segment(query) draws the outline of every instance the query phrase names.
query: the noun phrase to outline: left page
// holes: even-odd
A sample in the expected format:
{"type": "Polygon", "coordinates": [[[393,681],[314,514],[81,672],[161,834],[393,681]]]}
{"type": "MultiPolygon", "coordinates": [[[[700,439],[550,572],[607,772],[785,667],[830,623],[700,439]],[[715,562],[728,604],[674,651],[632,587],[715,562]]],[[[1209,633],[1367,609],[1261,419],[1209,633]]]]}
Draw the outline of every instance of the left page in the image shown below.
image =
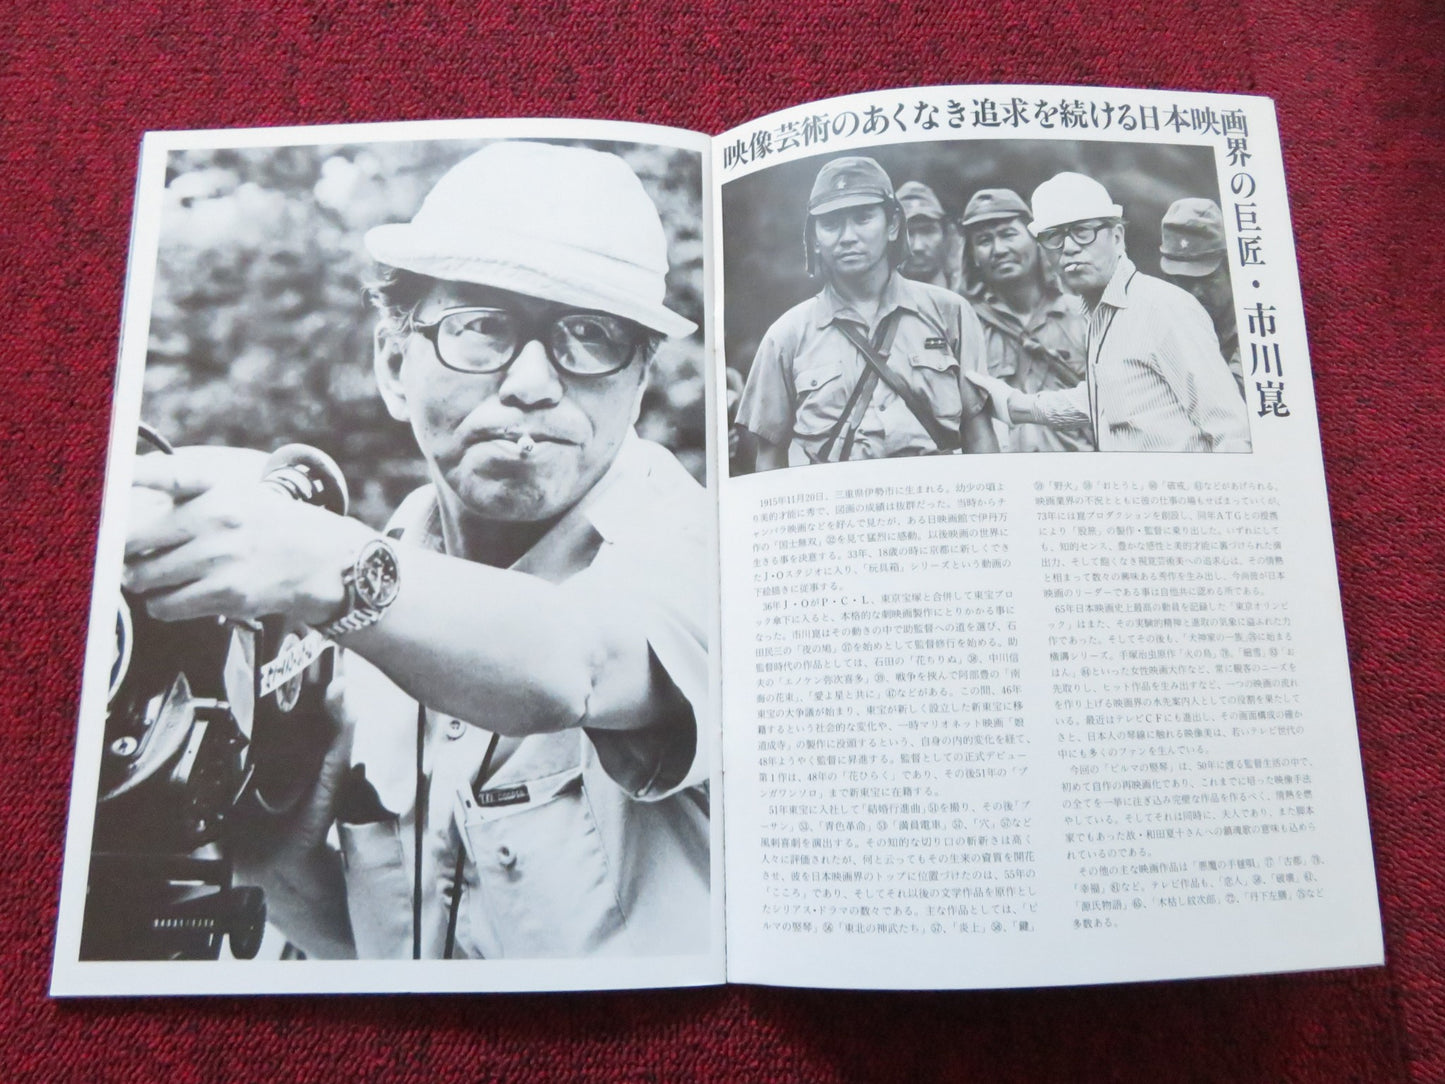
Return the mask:
{"type": "Polygon", "coordinates": [[[527,120],[148,134],[142,147],[56,944],[52,994],[558,990],[708,984],[724,979],[717,687],[716,503],[707,441],[711,216],[709,138],[698,133],[630,124],[527,120]]]}

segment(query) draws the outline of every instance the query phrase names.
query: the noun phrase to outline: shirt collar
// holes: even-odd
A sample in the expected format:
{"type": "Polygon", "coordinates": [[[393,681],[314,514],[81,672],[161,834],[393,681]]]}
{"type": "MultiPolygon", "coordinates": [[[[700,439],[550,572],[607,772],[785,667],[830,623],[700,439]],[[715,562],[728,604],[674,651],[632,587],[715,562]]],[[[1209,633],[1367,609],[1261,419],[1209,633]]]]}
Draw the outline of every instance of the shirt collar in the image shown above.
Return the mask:
{"type": "Polygon", "coordinates": [[[1106,304],[1117,309],[1128,307],[1127,286],[1137,269],[1127,255],[1121,255],[1115,270],[1101,297],[1100,304],[1106,304]]]}
{"type": "MultiPolygon", "coordinates": [[[[852,304],[838,293],[832,283],[828,281],[818,296],[815,312],[815,321],[817,328],[822,329],[830,325],[840,316],[848,316],[856,323],[865,323],[852,304]]],[[[909,280],[905,280],[898,271],[894,269],[886,281],[880,301],[875,322],[896,308],[902,308],[916,313],[920,311],[909,280]]]]}

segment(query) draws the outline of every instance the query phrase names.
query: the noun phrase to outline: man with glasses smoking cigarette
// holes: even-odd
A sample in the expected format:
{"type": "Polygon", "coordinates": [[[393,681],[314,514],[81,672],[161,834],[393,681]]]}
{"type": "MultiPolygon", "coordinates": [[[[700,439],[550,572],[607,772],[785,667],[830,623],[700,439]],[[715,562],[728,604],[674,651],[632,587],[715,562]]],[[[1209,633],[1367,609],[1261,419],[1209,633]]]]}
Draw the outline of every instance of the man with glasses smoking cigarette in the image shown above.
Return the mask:
{"type": "Polygon", "coordinates": [[[655,205],[623,159],[590,149],[498,141],[459,162],[435,185],[412,220],[369,230],[365,245],[383,270],[371,293],[378,312],[374,373],[390,415],[410,426],[431,481],[404,501],[384,535],[343,517],[210,475],[203,459],[151,456],[138,465],[137,484],[171,495],[176,507],[130,539],[126,582],[163,619],[284,613],[332,636],[346,649],[339,732],[308,801],[242,856],[243,873],[266,888],[272,921],[303,951],[320,957],[522,957],[705,952],[709,918],[708,798],[701,721],[707,698],[704,493],[669,452],[633,432],[652,355],[663,337],[691,335],[696,325],[664,306],[667,243],[655,205]]]}
{"type": "Polygon", "coordinates": [[[1061,284],[1082,298],[1089,317],[1087,379],[1073,388],[1026,394],[998,379],[971,372],[967,377],[988,390],[994,415],[1011,424],[1030,423],[1062,429],[1091,428],[1099,451],[1250,451],[1250,441],[1244,404],[1221,354],[1212,321],[1197,301],[1178,287],[1139,272],[1126,253],[1123,211],[1100,183],[1079,173],[1063,172],[1040,185],[1033,194],[1030,230],[1055,262],[1061,284]]]}
{"type": "MultiPolygon", "coordinates": [[[[966,243],[963,267],[967,295],[984,328],[989,373],[1024,393],[1074,387],[1084,378],[1087,323],[1079,297],[1062,291],[1039,245],[1027,228],[1031,217],[1028,205],[1011,189],[990,188],[977,191],[967,203],[961,224],[966,243]]],[[[1008,450],[1032,452],[1093,450],[1093,437],[1086,427],[1072,430],[1022,423],[1009,427],[1004,437],[1008,450]]]]}

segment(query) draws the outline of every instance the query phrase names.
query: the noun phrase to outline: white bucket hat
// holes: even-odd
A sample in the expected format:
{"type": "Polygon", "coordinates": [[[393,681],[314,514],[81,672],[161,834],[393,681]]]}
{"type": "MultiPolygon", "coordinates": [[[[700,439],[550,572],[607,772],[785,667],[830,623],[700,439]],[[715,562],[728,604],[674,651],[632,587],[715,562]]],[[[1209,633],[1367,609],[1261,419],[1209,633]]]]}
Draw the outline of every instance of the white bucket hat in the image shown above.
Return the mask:
{"type": "Polygon", "coordinates": [[[375,226],[364,235],[367,250],[378,262],[438,279],[474,283],[627,318],[667,336],[688,336],[697,325],[664,306],[668,243],[656,208],[631,168],[616,155],[583,148],[504,140],[487,146],[454,165],[431,189],[411,222],[375,226]]]}
{"type": "Polygon", "coordinates": [[[1032,194],[1032,221],[1028,226],[1034,236],[1059,226],[1091,219],[1123,218],[1123,208],[1113,201],[1104,186],[1094,179],[1075,172],[1061,172],[1038,186],[1032,194]]]}

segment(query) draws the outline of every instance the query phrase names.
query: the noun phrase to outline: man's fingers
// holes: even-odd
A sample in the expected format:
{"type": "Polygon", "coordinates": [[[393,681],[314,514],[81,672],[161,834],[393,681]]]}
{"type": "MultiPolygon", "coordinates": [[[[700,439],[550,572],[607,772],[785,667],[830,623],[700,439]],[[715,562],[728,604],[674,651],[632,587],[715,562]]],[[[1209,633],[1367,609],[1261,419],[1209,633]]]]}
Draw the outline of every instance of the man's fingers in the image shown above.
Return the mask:
{"type": "Polygon", "coordinates": [[[180,503],[205,492],[217,483],[216,471],[201,457],[184,454],[169,455],[154,453],[137,458],[132,479],[133,486],[158,491],[169,496],[174,503],[180,503]]]}
{"type": "Polygon", "coordinates": [[[170,548],[152,547],[146,556],[134,557],[128,561],[123,573],[123,585],[133,592],[141,594],[182,586],[199,580],[215,567],[215,557],[198,542],[179,536],[170,548]]]}
{"type": "Polygon", "coordinates": [[[145,607],[151,616],[164,621],[177,621],[224,615],[238,619],[254,616],[240,612],[240,594],[213,580],[203,580],[176,587],[154,590],[145,596],[145,607]]]}
{"type": "MultiPolygon", "coordinates": [[[[228,472],[212,470],[204,464],[179,464],[177,472],[168,480],[152,469],[149,479],[161,484],[152,488],[131,487],[131,519],[127,531],[126,554],[128,560],[153,551],[164,551],[205,536],[217,528],[236,528],[237,491],[228,472]],[[198,485],[208,479],[204,488],[198,485]]],[[[273,492],[258,485],[256,478],[248,478],[241,484],[246,491],[259,491],[271,496],[273,492]]]]}
{"type": "MultiPolygon", "coordinates": [[[[161,490],[133,488],[131,494],[132,519],[127,531],[126,556],[133,568],[140,567],[145,563],[145,555],[175,549],[203,535],[214,525],[215,503],[196,498],[179,504],[161,490]]],[[[131,586],[135,590],[145,590],[146,586],[131,586]]]]}
{"type": "Polygon", "coordinates": [[[188,519],[174,515],[166,515],[132,526],[127,535],[125,553],[128,568],[135,565],[138,558],[144,562],[146,555],[161,554],[187,543],[196,537],[195,531],[188,519]]]}
{"type": "Polygon", "coordinates": [[[188,446],[177,449],[173,455],[154,453],[136,458],[133,479],[134,485],[167,493],[177,503],[193,498],[219,485],[253,483],[262,480],[267,454],[256,450],[214,446],[188,446]]]}
{"type": "Polygon", "coordinates": [[[991,399],[996,396],[997,388],[997,380],[986,375],[969,369],[964,369],[963,374],[969,383],[983,396],[987,399],[991,399]]]}
{"type": "Polygon", "coordinates": [[[147,551],[180,544],[185,538],[174,537],[175,529],[169,521],[176,505],[167,495],[154,489],[132,487],[128,492],[125,556],[129,558],[147,551]]]}
{"type": "Polygon", "coordinates": [[[986,398],[991,414],[1001,422],[1009,425],[1008,401],[1011,390],[1010,386],[998,378],[969,369],[964,369],[963,374],[972,385],[980,391],[986,398]]]}

